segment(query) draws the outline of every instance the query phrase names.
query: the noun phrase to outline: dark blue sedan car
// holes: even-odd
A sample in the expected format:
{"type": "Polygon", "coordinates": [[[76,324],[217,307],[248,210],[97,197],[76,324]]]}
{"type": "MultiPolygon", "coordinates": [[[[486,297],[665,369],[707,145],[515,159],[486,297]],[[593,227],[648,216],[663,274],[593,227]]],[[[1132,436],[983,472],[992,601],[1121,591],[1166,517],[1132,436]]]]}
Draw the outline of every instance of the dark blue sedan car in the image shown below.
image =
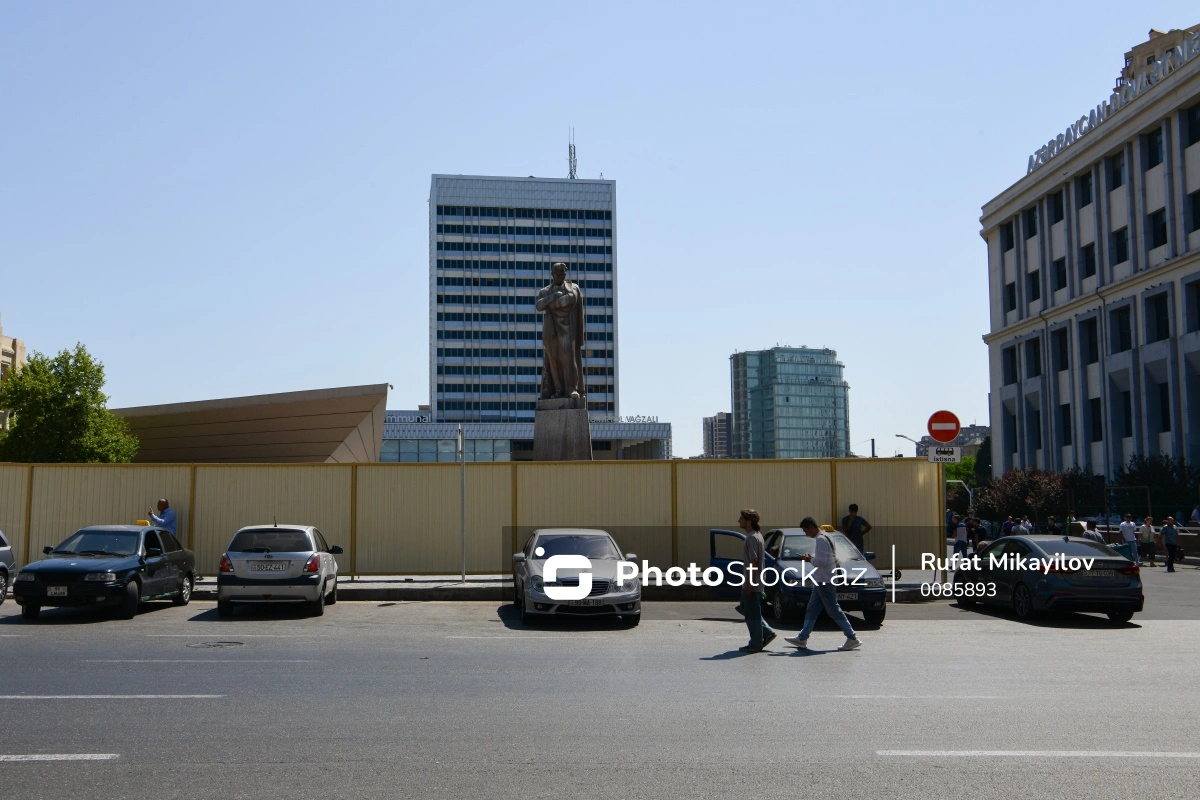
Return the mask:
{"type": "MultiPolygon", "coordinates": [[[[811,582],[802,584],[800,579],[812,566],[799,558],[815,551],[815,540],[798,528],[764,530],[765,550],[764,565],[766,569],[775,569],[779,575],[790,568],[787,581],[781,580],[765,589],[774,619],[782,620],[805,611],[811,592],[811,582]],[[801,585],[789,586],[788,582],[801,585]]],[[[869,624],[882,624],[886,615],[886,590],[882,576],[870,562],[876,557],[874,552],[863,553],[841,532],[826,532],[833,544],[835,554],[849,582],[837,590],[839,604],[845,611],[859,611],[869,624]]],[[[726,572],[726,583],[715,591],[718,596],[734,598],[740,594],[741,559],[745,538],[744,533],[712,528],[710,532],[710,565],[726,572]]]]}
{"type": "Polygon", "coordinates": [[[139,602],[170,598],[178,605],[185,605],[190,601],[195,579],[194,554],[181,546],[171,533],[160,528],[131,525],[112,525],[82,528],[58,546],[43,548],[47,557],[22,568],[13,582],[13,595],[25,619],[37,619],[43,606],[114,606],[122,618],[131,618],[137,613],[139,602]]]}

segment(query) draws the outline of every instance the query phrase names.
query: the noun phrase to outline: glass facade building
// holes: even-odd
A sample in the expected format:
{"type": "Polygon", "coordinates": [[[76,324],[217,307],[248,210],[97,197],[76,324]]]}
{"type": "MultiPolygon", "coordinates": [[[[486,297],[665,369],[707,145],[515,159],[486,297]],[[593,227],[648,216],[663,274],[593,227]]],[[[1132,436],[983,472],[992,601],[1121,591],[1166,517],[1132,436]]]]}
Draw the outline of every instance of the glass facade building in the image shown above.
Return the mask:
{"type": "Polygon", "coordinates": [[[540,387],[542,367],[542,315],[533,307],[538,290],[550,283],[550,266],[560,260],[568,265],[568,280],[579,284],[585,299],[585,346],[583,363],[589,410],[594,420],[619,418],[616,283],[616,228],[615,181],[607,180],[556,179],[433,175],[429,202],[430,318],[430,386],[432,418],[437,422],[532,422],[540,387]]]}
{"type": "Polygon", "coordinates": [[[737,353],[731,356],[732,400],[733,406],[732,455],[736,458],[836,458],[849,456],[848,385],[843,379],[844,365],[838,361],[836,350],[777,347],[770,350],[737,353]]]}

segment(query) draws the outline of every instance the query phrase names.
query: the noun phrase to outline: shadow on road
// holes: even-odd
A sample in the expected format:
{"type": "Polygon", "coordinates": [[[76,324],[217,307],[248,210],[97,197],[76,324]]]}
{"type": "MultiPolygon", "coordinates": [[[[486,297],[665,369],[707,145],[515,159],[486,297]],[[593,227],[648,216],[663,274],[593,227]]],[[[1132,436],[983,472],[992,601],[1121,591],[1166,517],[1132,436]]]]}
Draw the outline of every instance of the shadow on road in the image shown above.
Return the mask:
{"type": "Polygon", "coordinates": [[[189,622],[217,623],[262,621],[267,623],[283,619],[306,619],[311,617],[306,603],[252,603],[243,605],[235,605],[232,617],[220,617],[216,608],[211,608],[196,614],[189,618],[189,622]]]}
{"type": "Polygon", "coordinates": [[[1138,629],[1142,627],[1134,622],[1113,622],[1106,617],[1078,612],[1043,612],[1031,619],[1025,620],[1018,618],[1012,610],[1000,607],[977,604],[969,606],[950,604],[948,608],[959,613],[964,619],[979,618],[987,618],[1009,621],[1013,623],[1033,627],[1060,629],[1101,629],[1105,630],[1138,629]]]}
{"type": "MultiPolygon", "coordinates": [[[[18,615],[0,618],[0,626],[47,625],[89,625],[107,622],[125,622],[117,618],[115,607],[99,606],[88,607],[43,607],[36,620],[26,620],[18,615]]],[[[140,616],[173,607],[170,601],[163,602],[149,602],[140,604],[138,614],[140,616]]]]}
{"type": "Polygon", "coordinates": [[[631,626],[614,615],[597,615],[593,616],[577,615],[555,615],[539,616],[530,624],[522,623],[520,611],[511,603],[505,603],[497,607],[497,615],[507,629],[516,630],[558,630],[572,632],[622,630],[627,629],[631,626]]]}

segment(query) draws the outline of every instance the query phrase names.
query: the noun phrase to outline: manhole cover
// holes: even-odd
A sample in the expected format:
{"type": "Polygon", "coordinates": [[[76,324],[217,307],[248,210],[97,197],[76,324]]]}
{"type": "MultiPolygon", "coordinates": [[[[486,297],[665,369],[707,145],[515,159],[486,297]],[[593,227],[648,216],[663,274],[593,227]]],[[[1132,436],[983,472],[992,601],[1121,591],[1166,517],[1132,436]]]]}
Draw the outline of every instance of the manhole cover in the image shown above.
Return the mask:
{"type": "Polygon", "coordinates": [[[204,642],[190,643],[185,646],[192,648],[228,648],[242,646],[243,642],[231,641],[214,641],[212,642],[204,642]]]}

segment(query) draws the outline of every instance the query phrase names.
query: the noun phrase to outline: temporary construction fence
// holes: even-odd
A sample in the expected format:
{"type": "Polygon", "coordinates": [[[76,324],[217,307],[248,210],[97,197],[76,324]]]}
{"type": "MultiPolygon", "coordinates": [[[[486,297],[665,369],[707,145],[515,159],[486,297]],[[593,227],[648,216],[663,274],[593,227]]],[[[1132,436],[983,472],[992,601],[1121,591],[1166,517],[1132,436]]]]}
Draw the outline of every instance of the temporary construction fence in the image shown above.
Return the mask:
{"type": "MultiPolygon", "coordinates": [[[[923,552],[943,553],[943,519],[941,466],[912,458],[813,460],[710,460],[469,463],[465,465],[465,562],[467,573],[502,573],[511,570],[511,556],[538,527],[579,527],[608,529],[622,549],[660,568],[708,563],[710,528],[735,529],[740,509],[751,507],[761,512],[763,529],[796,526],[805,515],[835,525],[853,502],[874,527],[866,539],[880,569],[891,569],[891,547],[895,545],[897,567],[916,568],[923,552]]],[[[177,513],[177,535],[196,555],[199,572],[212,575],[234,531],[249,524],[308,524],[318,526],[329,543],[343,546],[338,569],[348,575],[457,574],[463,565],[461,465],[453,463],[383,464],[0,465],[0,525],[21,564],[86,525],[133,523],[164,497],[177,513]]]]}

